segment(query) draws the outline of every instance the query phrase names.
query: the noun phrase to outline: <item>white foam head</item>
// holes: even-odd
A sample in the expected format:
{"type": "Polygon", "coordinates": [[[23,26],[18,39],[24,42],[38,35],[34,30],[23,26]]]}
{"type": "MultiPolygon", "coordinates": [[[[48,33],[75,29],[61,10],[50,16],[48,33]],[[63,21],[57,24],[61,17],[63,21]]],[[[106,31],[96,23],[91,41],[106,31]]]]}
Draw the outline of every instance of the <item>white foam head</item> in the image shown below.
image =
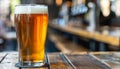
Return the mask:
{"type": "Polygon", "coordinates": [[[48,7],[44,5],[19,5],[15,7],[15,14],[48,14],[48,7]]]}

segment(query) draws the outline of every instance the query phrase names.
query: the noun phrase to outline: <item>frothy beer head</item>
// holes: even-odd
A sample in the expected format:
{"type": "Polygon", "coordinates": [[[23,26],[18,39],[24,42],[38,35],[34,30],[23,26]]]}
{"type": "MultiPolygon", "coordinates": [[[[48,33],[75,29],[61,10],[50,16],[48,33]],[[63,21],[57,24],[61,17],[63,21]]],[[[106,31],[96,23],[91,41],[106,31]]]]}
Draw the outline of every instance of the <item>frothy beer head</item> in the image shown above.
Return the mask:
{"type": "Polygon", "coordinates": [[[48,14],[48,7],[44,5],[22,5],[20,6],[16,6],[15,9],[15,14],[48,14]]]}

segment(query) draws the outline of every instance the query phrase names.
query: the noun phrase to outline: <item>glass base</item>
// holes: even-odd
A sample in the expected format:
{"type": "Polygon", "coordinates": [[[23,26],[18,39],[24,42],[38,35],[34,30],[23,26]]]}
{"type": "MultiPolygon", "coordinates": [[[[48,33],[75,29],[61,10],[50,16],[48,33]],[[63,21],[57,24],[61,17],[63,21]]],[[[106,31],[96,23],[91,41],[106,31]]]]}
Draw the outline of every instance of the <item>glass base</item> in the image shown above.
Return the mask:
{"type": "Polygon", "coordinates": [[[15,65],[16,67],[25,68],[36,68],[47,67],[49,65],[46,63],[36,62],[38,63],[21,63],[23,64],[19,63],[16,63],[15,65]]]}

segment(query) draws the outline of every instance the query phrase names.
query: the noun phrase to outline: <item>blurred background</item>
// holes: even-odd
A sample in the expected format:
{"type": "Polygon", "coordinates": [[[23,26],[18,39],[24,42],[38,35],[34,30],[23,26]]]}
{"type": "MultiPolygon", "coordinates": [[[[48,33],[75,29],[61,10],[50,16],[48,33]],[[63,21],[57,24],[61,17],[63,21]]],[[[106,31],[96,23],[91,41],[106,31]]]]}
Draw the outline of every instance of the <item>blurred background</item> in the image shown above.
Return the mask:
{"type": "Polygon", "coordinates": [[[49,11],[49,21],[48,32],[46,42],[46,51],[49,52],[56,52],[73,53],[77,52],[96,51],[119,51],[120,49],[120,5],[120,0],[0,0],[0,51],[16,51],[18,50],[17,45],[15,30],[14,25],[14,9],[15,5],[24,4],[43,4],[48,5],[49,11]]]}

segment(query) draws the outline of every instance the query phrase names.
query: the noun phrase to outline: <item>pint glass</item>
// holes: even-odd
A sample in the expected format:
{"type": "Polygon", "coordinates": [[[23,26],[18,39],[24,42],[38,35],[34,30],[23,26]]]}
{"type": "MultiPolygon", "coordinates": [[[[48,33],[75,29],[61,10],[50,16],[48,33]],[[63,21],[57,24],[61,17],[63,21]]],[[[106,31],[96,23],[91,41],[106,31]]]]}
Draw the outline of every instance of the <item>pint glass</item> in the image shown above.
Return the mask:
{"type": "Polygon", "coordinates": [[[24,67],[38,67],[43,65],[44,64],[45,56],[45,45],[46,35],[48,23],[48,7],[44,5],[31,5],[27,4],[29,5],[19,5],[15,7],[15,17],[14,15],[15,22],[15,26],[17,38],[18,45],[19,55],[19,62],[17,66],[24,67]]]}

